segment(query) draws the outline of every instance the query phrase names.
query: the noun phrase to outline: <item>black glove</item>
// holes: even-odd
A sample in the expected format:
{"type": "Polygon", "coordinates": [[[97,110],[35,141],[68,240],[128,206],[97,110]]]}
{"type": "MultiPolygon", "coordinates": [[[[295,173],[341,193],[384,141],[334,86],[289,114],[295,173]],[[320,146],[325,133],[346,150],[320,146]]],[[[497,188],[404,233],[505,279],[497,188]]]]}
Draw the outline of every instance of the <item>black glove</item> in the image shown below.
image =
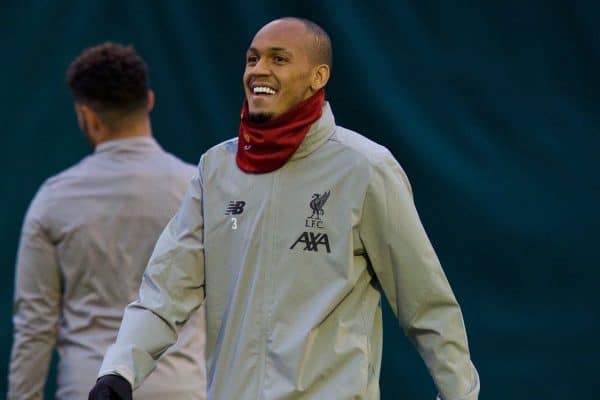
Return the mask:
{"type": "Polygon", "coordinates": [[[88,400],[132,400],[132,388],[128,381],[119,375],[104,375],[97,380],[95,385],[89,393],[88,400]]]}

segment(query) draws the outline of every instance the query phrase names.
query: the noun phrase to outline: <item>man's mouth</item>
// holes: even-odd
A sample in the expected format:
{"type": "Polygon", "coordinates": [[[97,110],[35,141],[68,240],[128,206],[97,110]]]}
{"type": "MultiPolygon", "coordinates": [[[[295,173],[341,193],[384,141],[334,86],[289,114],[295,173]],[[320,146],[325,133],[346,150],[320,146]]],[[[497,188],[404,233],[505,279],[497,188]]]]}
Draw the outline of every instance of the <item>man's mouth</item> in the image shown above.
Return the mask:
{"type": "Polygon", "coordinates": [[[251,88],[252,94],[257,95],[274,95],[278,92],[276,90],[270,87],[262,85],[256,85],[258,86],[254,86],[251,88]]]}

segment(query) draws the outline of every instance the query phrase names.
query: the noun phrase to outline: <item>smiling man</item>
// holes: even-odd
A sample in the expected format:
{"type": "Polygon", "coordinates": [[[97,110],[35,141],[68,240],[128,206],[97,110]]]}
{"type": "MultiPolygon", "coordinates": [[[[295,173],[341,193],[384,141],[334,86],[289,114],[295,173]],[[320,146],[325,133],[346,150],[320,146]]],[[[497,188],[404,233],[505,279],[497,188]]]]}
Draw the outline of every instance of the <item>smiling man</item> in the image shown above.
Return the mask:
{"type": "Polygon", "coordinates": [[[407,176],[387,149],[348,129],[337,126],[323,91],[331,71],[331,44],[328,35],[314,23],[294,17],[271,21],[256,34],[247,53],[243,81],[245,96],[238,137],[216,146],[204,153],[180,210],[163,232],[150,259],[137,301],[127,307],[116,344],[108,350],[90,399],[123,399],[150,374],[155,360],[176,340],[177,331],[204,301],[206,305],[208,398],[217,400],[296,399],[378,399],[382,343],[381,294],[389,301],[407,335],[420,352],[444,400],[473,400],[479,397],[479,374],[471,363],[462,314],[417,214],[407,176]]]}

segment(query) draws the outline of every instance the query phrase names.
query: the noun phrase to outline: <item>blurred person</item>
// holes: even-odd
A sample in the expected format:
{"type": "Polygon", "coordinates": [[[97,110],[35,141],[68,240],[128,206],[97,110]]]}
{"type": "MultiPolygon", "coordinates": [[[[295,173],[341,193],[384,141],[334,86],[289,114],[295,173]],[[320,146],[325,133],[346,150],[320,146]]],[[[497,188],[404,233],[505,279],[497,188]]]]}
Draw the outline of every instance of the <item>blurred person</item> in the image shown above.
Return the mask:
{"type": "Polygon", "coordinates": [[[337,125],[324,93],[331,69],[331,40],[324,30],[309,20],[285,18],[269,22],[256,33],[248,50],[243,81],[245,96],[238,137],[213,147],[204,154],[179,211],[161,234],[145,272],[138,300],[127,307],[117,340],[105,356],[98,381],[90,393],[91,400],[126,399],[132,387],[137,388],[152,369],[153,360],[176,340],[178,329],[204,301],[207,307],[207,393],[210,400],[301,399],[378,399],[382,343],[381,293],[386,297],[404,330],[425,361],[443,400],[476,400],[479,394],[479,377],[470,357],[461,311],[417,214],[408,178],[389,150],[354,132],[337,125]]]}
{"type": "MultiPolygon", "coordinates": [[[[42,399],[53,348],[57,349],[59,355],[56,400],[80,400],[86,398],[97,377],[103,354],[116,337],[125,306],[136,298],[143,272],[158,236],[178,208],[196,168],[164,151],[153,138],[149,114],[154,104],[154,93],[149,89],[146,64],[133,48],[111,43],[105,43],[85,50],[72,62],[67,72],[68,83],[73,93],[78,124],[94,147],[94,152],[72,167],[45,181],[32,201],[24,221],[17,259],[14,310],[14,340],[10,364],[8,398],[16,400],[42,399]]],[[[181,332],[178,341],[157,364],[156,371],[133,397],[146,400],[152,399],[205,400],[205,367],[203,353],[205,330],[203,315],[198,312],[181,332]]],[[[141,351],[133,350],[132,357],[146,357],[141,351]]]]}

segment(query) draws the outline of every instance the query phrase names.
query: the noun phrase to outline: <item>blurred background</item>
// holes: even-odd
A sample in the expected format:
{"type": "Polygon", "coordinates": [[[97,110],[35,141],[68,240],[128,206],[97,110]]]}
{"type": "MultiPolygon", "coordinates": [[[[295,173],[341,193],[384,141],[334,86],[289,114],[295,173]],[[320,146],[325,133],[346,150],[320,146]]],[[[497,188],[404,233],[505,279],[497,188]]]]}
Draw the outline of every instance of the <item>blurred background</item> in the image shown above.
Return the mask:
{"type": "MultiPolygon", "coordinates": [[[[165,149],[194,164],[208,147],[236,135],[243,95],[241,83],[245,51],[256,31],[271,19],[290,15],[310,18],[330,32],[334,50],[333,75],[326,92],[338,124],[357,131],[389,148],[401,163],[412,182],[417,207],[463,310],[473,358],[482,378],[481,399],[589,399],[597,396],[600,373],[599,263],[600,201],[600,7],[598,1],[359,1],[307,0],[300,2],[272,1],[0,0],[0,168],[2,172],[0,220],[0,286],[0,398],[6,397],[8,364],[12,339],[11,313],[15,256],[22,219],[30,201],[43,180],[74,164],[91,151],[77,126],[71,97],[65,83],[65,69],[83,48],[109,40],[134,45],[147,62],[157,102],[152,116],[155,136],[165,149]]],[[[408,343],[386,303],[381,399],[433,399],[436,390],[420,358],[408,343]]],[[[52,373],[45,393],[52,399],[55,385],[52,373]]]]}

